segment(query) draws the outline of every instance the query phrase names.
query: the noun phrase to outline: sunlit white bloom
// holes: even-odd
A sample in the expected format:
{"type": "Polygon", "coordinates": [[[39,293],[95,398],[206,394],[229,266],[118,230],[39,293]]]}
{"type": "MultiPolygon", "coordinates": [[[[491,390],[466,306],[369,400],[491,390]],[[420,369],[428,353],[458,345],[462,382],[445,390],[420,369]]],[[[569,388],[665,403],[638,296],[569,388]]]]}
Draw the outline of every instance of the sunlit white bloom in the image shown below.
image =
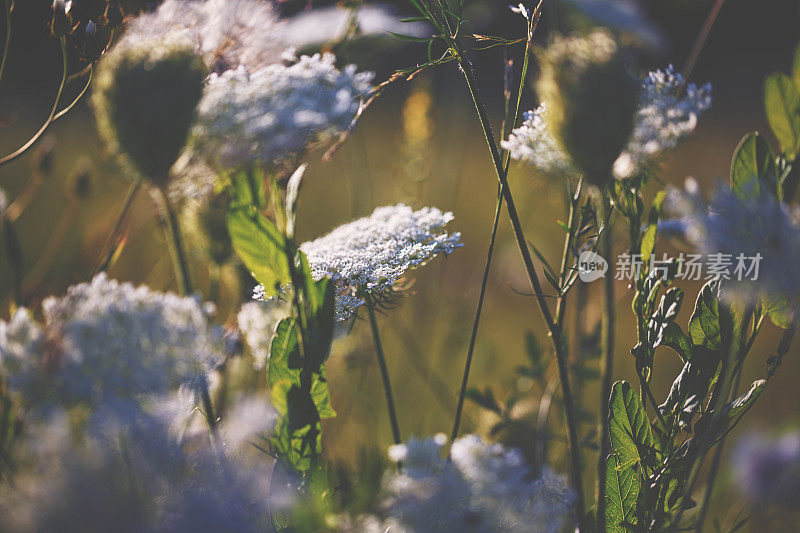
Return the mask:
{"type": "Polygon", "coordinates": [[[281,25],[269,2],[253,0],[166,0],[153,12],[143,14],[131,20],[121,42],[167,36],[180,38],[190,43],[212,71],[220,72],[243,65],[253,69],[280,61],[282,53],[288,45],[278,38],[281,25]]]}
{"type": "Polygon", "coordinates": [[[728,272],[729,280],[722,279],[721,294],[727,300],[749,305],[756,304],[766,297],[783,296],[795,301],[800,295],[800,278],[797,274],[797,266],[800,262],[800,212],[780,202],[768,191],[762,189],[760,193],[747,198],[737,195],[727,186],[719,186],[715,192],[710,203],[706,206],[694,184],[689,182],[689,192],[672,190],[668,198],[667,207],[685,224],[685,237],[698,251],[708,257],[720,254],[729,265],[728,272]],[[757,269],[750,270],[754,262],[757,269]]]}
{"type": "Polygon", "coordinates": [[[277,416],[276,412],[267,402],[265,398],[253,396],[244,396],[236,399],[227,410],[227,414],[221,425],[221,434],[230,453],[238,453],[246,452],[248,448],[254,449],[253,444],[263,445],[263,441],[273,428],[277,416]]]}
{"type": "Polygon", "coordinates": [[[288,306],[280,299],[261,301],[254,301],[243,304],[237,316],[239,330],[243,333],[245,341],[254,359],[254,367],[259,370],[265,367],[269,356],[271,338],[279,321],[290,314],[288,306]]]}
{"type": "MultiPolygon", "coordinates": [[[[711,107],[711,84],[700,87],[686,83],[682,76],[670,65],[663,71],[659,70],[650,72],[643,82],[633,132],[626,146],[614,165],[614,175],[619,179],[631,177],[642,171],[662,154],[674,148],[696,128],[700,116],[711,107]]],[[[523,124],[512,131],[508,139],[501,142],[502,147],[511,152],[511,158],[529,163],[547,174],[560,175],[577,173],[576,168],[553,135],[549,132],[543,119],[546,109],[544,102],[536,110],[525,113],[523,124]]]]}
{"type": "Polygon", "coordinates": [[[372,73],[358,73],[354,65],[349,65],[340,71],[334,65],[335,57],[329,54],[310,56],[303,56],[290,65],[274,64],[253,71],[241,66],[218,75],[212,73],[198,108],[198,120],[193,132],[192,150],[208,158],[214,167],[233,168],[253,161],[274,166],[290,161],[308,148],[310,144],[324,140],[348,128],[362,101],[371,91],[372,73]]]}
{"type": "Polygon", "coordinates": [[[446,234],[445,227],[454,218],[451,212],[444,213],[436,208],[428,207],[415,211],[402,203],[394,206],[378,207],[370,216],[342,225],[324,237],[302,244],[300,248],[306,255],[314,277],[318,279],[328,277],[337,284],[336,318],[340,320],[348,319],[360,305],[364,304],[362,293],[388,291],[408,270],[421,266],[439,254],[448,254],[460,245],[460,233],[446,234]]]}
{"type": "Polygon", "coordinates": [[[64,405],[86,404],[93,408],[128,410],[141,396],[169,394],[184,385],[194,385],[207,381],[207,374],[221,360],[221,331],[210,324],[209,317],[213,310],[194,298],[155,292],[144,286],[138,287],[108,279],[105,274],[100,274],[91,281],[70,287],[64,297],[49,297],[42,304],[44,324],[36,324],[25,309],[17,312],[10,323],[0,322],[0,361],[10,389],[34,405],[58,403],[64,405]]]}
{"type": "Polygon", "coordinates": [[[674,67],[670,65],[663,71],[659,70],[650,72],[644,81],[639,109],[636,114],[633,133],[626,149],[614,165],[615,175],[619,178],[630,177],[643,168],[656,156],[674,148],[696,128],[699,118],[711,105],[711,84],[698,87],[694,84],[687,84],[680,73],[675,72],[674,67]]]}
{"type": "Polygon", "coordinates": [[[442,455],[443,440],[439,437],[411,441],[400,447],[393,447],[389,458],[403,461],[403,470],[388,476],[384,484],[385,528],[390,526],[402,531],[415,532],[471,531],[478,532],[506,531],[517,532],[558,532],[571,512],[574,496],[566,486],[563,478],[547,472],[540,478],[536,479],[518,451],[506,449],[501,445],[488,443],[473,434],[455,440],[451,448],[451,460],[447,461],[442,455]]]}
{"type": "Polygon", "coordinates": [[[279,33],[279,38],[293,46],[301,48],[333,41],[344,36],[353,21],[356,25],[353,38],[390,36],[389,31],[415,37],[425,37],[431,35],[430,27],[421,22],[403,23],[393,7],[385,4],[366,4],[358,6],[354,11],[340,6],[320,7],[301,12],[284,21],[279,33]]]}

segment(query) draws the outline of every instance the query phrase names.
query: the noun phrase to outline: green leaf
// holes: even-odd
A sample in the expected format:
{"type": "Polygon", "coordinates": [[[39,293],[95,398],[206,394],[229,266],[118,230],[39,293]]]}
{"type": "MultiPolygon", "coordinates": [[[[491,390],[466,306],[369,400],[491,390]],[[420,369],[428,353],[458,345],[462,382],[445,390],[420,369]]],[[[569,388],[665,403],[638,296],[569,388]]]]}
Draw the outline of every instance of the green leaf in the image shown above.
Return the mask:
{"type": "Polygon", "coordinates": [[[287,388],[300,383],[300,362],[299,329],[293,317],[286,317],[279,322],[270,344],[270,354],[267,375],[273,405],[280,415],[286,415],[288,410],[286,395],[287,388]],[[284,388],[279,388],[279,382],[285,382],[284,388]]]}
{"type": "Polygon", "coordinates": [[[800,91],[800,45],[797,46],[795,53],[793,67],[792,76],[796,86],[800,91]]]}
{"type": "Polygon", "coordinates": [[[692,360],[692,341],[683,331],[677,323],[671,322],[664,330],[663,339],[661,345],[669,348],[676,352],[683,361],[687,362],[692,360]]]}
{"type": "Polygon", "coordinates": [[[793,309],[790,305],[786,296],[769,296],[762,299],[762,306],[763,312],[767,314],[774,325],[783,329],[788,329],[794,322],[794,313],[793,309]]]}
{"type": "Polygon", "coordinates": [[[654,458],[654,440],[650,424],[641,401],[629,383],[625,381],[615,382],[612,391],[609,406],[609,435],[612,447],[617,459],[617,469],[624,469],[643,465],[652,466],[654,458]]]}
{"type": "Polygon", "coordinates": [[[662,205],[666,196],[665,191],[659,191],[655,196],[648,214],[648,224],[642,237],[640,249],[642,263],[648,263],[654,250],[657,231],[657,226],[660,215],[662,205]]]}
{"type": "Polygon", "coordinates": [[[227,223],[233,246],[235,250],[247,268],[252,272],[255,279],[263,285],[267,296],[273,296],[279,292],[281,285],[289,281],[288,263],[286,255],[286,242],[285,238],[272,221],[260,213],[252,206],[232,208],[228,213],[227,223]]]}
{"type": "Polygon", "coordinates": [[[311,389],[311,397],[319,415],[320,419],[327,419],[336,417],[337,413],[332,406],[329,393],[325,367],[324,365],[320,367],[320,372],[314,376],[311,389]]]}
{"type": "Polygon", "coordinates": [[[766,115],[770,126],[788,159],[792,160],[800,150],[800,90],[789,76],[779,72],[771,75],[765,80],[764,95],[764,102],[766,115]]]}
{"type": "Polygon", "coordinates": [[[718,283],[712,280],[703,286],[697,298],[694,310],[689,323],[689,334],[694,345],[702,346],[712,351],[719,351],[722,347],[718,293],[718,283]]]}
{"type": "Polygon", "coordinates": [[[419,37],[397,33],[395,32],[389,31],[390,34],[402,40],[413,42],[423,42],[428,43],[431,39],[431,37],[419,37]]]}
{"type": "Polygon", "coordinates": [[[632,468],[620,468],[618,460],[614,454],[610,454],[606,459],[605,506],[605,532],[633,532],[637,523],[637,502],[641,486],[641,482],[637,472],[632,468]]]}
{"type": "Polygon", "coordinates": [[[766,184],[773,193],[777,195],[778,187],[778,175],[775,163],[775,159],[769,146],[762,136],[756,132],[754,132],[744,137],[736,149],[731,166],[731,186],[733,191],[742,198],[746,199],[758,196],[761,184],[766,184]]]}
{"type": "Polygon", "coordinates": [[[749,390],[725,406],[723,413],[726,425],[734,421],[748,409],[753,405],[763,391],[767,384],[765,380],[761,379],[754,382],[749,390]]]}

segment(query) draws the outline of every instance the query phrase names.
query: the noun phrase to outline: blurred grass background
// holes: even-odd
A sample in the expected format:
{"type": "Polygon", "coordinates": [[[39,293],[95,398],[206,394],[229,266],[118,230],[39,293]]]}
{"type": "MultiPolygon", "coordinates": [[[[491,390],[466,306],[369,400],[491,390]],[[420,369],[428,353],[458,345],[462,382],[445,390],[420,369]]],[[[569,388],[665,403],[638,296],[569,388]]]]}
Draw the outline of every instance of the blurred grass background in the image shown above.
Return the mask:
{"type": "MultiPolygon", "coordinates": [[[[347,221],[371,213],[375,206],[405,202],[416,208],[429,204],[455,213],[452,229],[461,232],[464,248],[415,272],[413,285],[399,305],[379,318],[404,436],[449,433],[495,205],[496,183],[485,144],[459,73],[451,65],[389,90],[366,114],[353,136],[328,164],[313,153],[299,207],[299,239],[312,239],[347,221]]],[[[709,191],[716,180],[727,180],[731,155],[741,136],[754,129],[769,134],[762,107],[762,81],[772,70],[788,70],[800,33],[800,4],[795,0],[726,1],[690,81],[714,84],[714,104],[692,137],[667,160],[661,176],[666,183],[678,184],[692,175],[709,191]]],[[[52,172],[15,225],[22,241],[25,271],[41,270],[41,284],[29,304],[89,278],[129,186],[109,162],[97,138],[90,110],[85,99],[73,112],[50,128],[48,136],[54,141],[52,172]],[[77,204],[70,199],[70,175],[82,161],[91,163],[92,188],[88,197],[77,204]]],[[[524,333],[531,329],[545,348],[548,344],[534,300],[526,296],[527,282],[507,221],[503,217],[471,375],[472,387],[492,386],[499,396],[515,387],[527,390],[532,384],[516,378],[513,368],[525,362],[524,333]]],[[[57,43],[48,36],[49,3],[18,0],[13,42],[7,74],[0,89],[0,153],[11,153],[39,128],[51,104],[59,74],[57,43]]],[[[392,440],[367,323],[358,320],[351,334],[335,343],[329,371],[333,404],[340,416],[325,424],[325,448],[332,459],[354,463],[363,447],[387,445],[392,440]]],[[[140,193],[129,218],[126,246],[108,274],[118,279],[144,282],[156,289],[175,289],[153,202],[140,193]]],[[[510,180],[529,240],[555,262],[560,255],[563,235],[556,221],[564,218],[563,184],[548,182],[522,166],[513,165],[510,180]]],[[[648,0],[641,5],[668,38],[668,48],[643,54],[642,68],[681,65],[712,2],[708,0],[648,0]]],[[[749,428],[774,429],[798,423],[800,362],[796,342],[777,377],[728,442],[732,443],[749,428]]],[[[632,292],[619,281],[615,377],[636,380],[629,350],[636,342],[630,307],[632,292]]],[[[376,57],[354,46],[339,58],[377,71],[379,81],[395,69],[418,62],[425,51],[413,45],[389,50],[376,57]]],[[[498,131],[502,109],[502,51],[495,49],[482,53],[475,64],[498,131]]],[[[481,32],[519,38],[524,26],[506,7],[506,2],[475,2],[474,19],[481,32]]],[[[0,186],[12,201],[24,189],[38,163],[34,152],[0,169],[0,186]]],[[[537,42],[544,42],[549,31],[587,23],[561,2],[547,0],[537,42]]],[[[753,348],[743,375],[752,381],[764,375],[765,361],[777,344],[776,330],[770,325],[753,348]]],[[[656,358],[654,393],[663,399],[681,364],[669,351],[660,351],[656,358]]],[[[712,517],[738,513],[735,488],[723,472],[712,517]]],[[[219,310],[221,320],[233,320],[242,296],[239,292],[222,292],[219,310]]],[[[487,427],[489,421],[481,410],[468,401],[463,432],[487,427]]],[[[0,255],[0,301],[8,302],[12,287],[7,259],[0,255]]],[[[586,313],[590,323],[599,319],[599,285],[591,285],[586,313]]],[[[680,323],[688,321],[698,284],[680,283],[687,293],[680,323]]],[[[197,260],[194,271],[201,289],[206,290],[204,266],[197,260]]],[[[556,446],[551,458],[562,472],[566,463],[556,446]]],[[[286,13],[302,8],[302,2],[282,4],[286,13]]],[[[618,250],[625,248],[626,232],[619,227],[618,250]]],[[[585,392],[591,406],[598,392],[592,385],[585,392]]],[[[558,430],[560,413],[554,408],[551,427],[558,430]]],[[[535,105],[534,96],[527,94],[525,110],[535,105]]],[[[584,434],[595,425],[584,424],[584,434]]]]}

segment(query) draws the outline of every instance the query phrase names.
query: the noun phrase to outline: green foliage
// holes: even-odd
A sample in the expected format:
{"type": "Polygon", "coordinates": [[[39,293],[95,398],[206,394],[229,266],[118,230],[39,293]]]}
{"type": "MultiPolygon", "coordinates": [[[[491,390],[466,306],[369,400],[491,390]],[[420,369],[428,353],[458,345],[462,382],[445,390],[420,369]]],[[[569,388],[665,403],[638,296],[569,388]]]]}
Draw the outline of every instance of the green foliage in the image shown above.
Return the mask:
{"type": "Polygon", "coordinates": [[[703,287],[698,295],[693,313],[689,322],[689,334],[694,344],[712,351],[720,351],[723,345],[720,321],[719,296],[719,283],[715,281],[710,281],[703,287]]]}
{"type": "Polygon", "coordinates": [[[766,186],[773,194],[778,195],[778,174],[775,162],[775,158],[766,140],[756,131],[745,136],[735,150],[732,163],[730,180],[732,190],[739,196],[743,198],[757,197],[761,186],[766,186]]]}
{"type": "Polygon", "coordinates": [[[779,72],[771,74],[766,80],[764,90],[764,104],[767,117],[770,126],[788,159],[793,160],[800,150],[800,84],[796,84],[794,80],[785,74],[779,72]]]}
{"type": "Polygon", "coordinates": [[[234,207],[229,211],[227,219],[228,228],[234,249],[247,268],[251,271],[256,280],[263,285],[267,296],[273,296],[279,293],[282,285],[289,281],[286,238],[278,229],[274,222],[263,215],[252,205],[234,207]]]}
{"type": "Polygon", "coordinates": [[[610,454],[606,459],[605,522],[605,531],[613,533],[635,531],[637,523],[637,501],[641,487],[641,481],[634,468],[620,468],[616,455],[610,454]]]}

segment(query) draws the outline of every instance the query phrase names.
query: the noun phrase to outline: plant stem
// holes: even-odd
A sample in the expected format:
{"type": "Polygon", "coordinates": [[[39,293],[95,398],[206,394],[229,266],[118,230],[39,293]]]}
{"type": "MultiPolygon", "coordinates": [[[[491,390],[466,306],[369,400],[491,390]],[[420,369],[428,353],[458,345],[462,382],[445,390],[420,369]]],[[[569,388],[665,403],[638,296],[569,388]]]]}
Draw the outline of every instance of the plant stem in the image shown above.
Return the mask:
{"type": "Polygon", "coordinates": [[[376,350],[376,355],[382,378],[389,416],[394,440],[395,444],[400,444],[402,441],[394,403],[389,374],[381,341],[374,309],[374,303],[371,296],[367,295],[365,299],[373,338],[376,350]]]}
{"type": "MultiPolygon", "coordinates": [[[[597,525],[604,527],[605,521],[605,507],[606,457],[610,454],[608,407],[611,392],[613,363],[614,339],[614,277],[613,272],[606,272],[604,279],[604,305],[602,317],[601,387],[600,406],[600,413],[598,427],[599,451],[597,469],[597,525]]],[[[613,248],[610,208],[607,199],[604,194],[598,204],[602,206],[604,226],[599,237],[601,256],[611,263],[613,248]]]]}
{"type": "Polygon", "coordinates": [[[688,80],[694,68],[712,27],[725,1],[726,0],[716,0],[709,12],[696,38],[686,62],[683,67],[682,71],[684,78],[688,80]]]}
{"type": "Polygon", "coordinates": [[[7,59],[9,53],[12,36],[12,22],[13,0],[4,0],[5,7],[6,29],[5,42],[2,54],[2,58],[0,61],[0,81],[2,80],[5,70],[7,59]]]}
{"type": "Polygon", "coordinates": [[[138,181],[131,185],[128,191],[122,207],[117,217],[115,224],[104,245],[97,265],[93,274],[106,270],[109,266],[110,261],[113,256],[111,252],[111,248],[121,232],[123,224],[141,187],[141,181],[138,181]]]}
{"type": "Polygon", "coordinates": [[[468,385],[469,374],[482,310],[494,248],[499,220],[502,209],[502,194],[498,191],[498,196],[488,249],[477,306],[472,328],[462,382],[457,405],[454,423],[451,433],[451,442],[457,438],[465,398],[468,385]]]}
{"type": "Polygon", "coordinates": [[[506,174],[485,107],[478,93],[472,65],[461,55],[460,48],[457,48],[459,64],[476,110],[500,185],[502,198],[506,201],[509,216],[514,232],[516,242],[522,258],[531,287],[539,305],[540,311],[547,326],[553,343],[561,383],[567,429],[568,445],[571,467],[571,481],[576,494],[576,505],[579,527],[585,530],[584,506],[580,451],[577,435],[577,426],[568,373],[568,364],[559,327],[554,321],[543,292],[530,254],[514,201],[506,178],[506,174]]]}
{"type": "Polygon", "coordinates": [[[181,295],[186,296],[192,294],[192,288],[187,259],[184,250],[178,219],[164,187],[156,187],[155,189],[159,197],[165,216],[167,237],[169,242],[174,269],[176,278],[181,295]]]}

